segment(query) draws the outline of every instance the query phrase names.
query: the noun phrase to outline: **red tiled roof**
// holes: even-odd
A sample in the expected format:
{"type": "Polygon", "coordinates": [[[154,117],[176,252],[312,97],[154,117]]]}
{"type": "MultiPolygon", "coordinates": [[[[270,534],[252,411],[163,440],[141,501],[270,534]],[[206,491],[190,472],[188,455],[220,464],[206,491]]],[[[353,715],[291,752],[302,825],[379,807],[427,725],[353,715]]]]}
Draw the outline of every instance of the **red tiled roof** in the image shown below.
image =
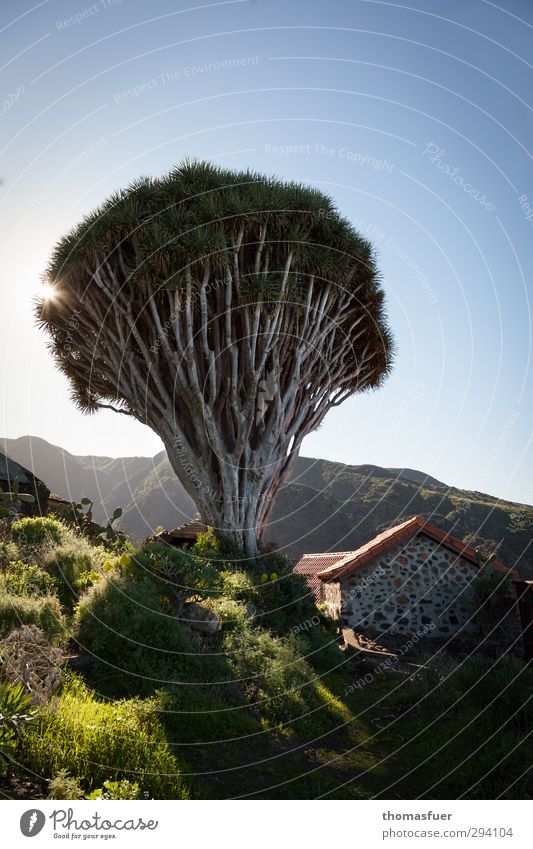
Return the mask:
{"type": "MultiPolygon", "coordinates": [[[[407,541],[421,533],[437,542],[444,547],[475,564],[479,565],[479,559],[474,548],[468,545],[461,540],[452,536],[431,523],[423,515],[418,515],[380,534],[357,550],[347,553],[338,561],[330,564],[316,575],[324,582],[347,577],[358,569],[372,561],[380,555],[407,541]]],[[[492,566],[515,575],[514,570],[509,570],[500,563],[493,561],[492,566]]]]}
{"type": "Polygon", "coordinates": [[[319,602],[322,598],[322,582],[318,575],[318,573],[344,559],[351,552],[329,552],[320,554],[310,554],[304,555],[294,568],[294,571],[306,578],[306,583],[313,592],[315,597],[315,601],[319,602]]]}
{"type": "Polygon", "coordinates": [[[304,555],[294,568],[294,571],[305,575],[312,574],[316,574],[331,566],[353,552],[326,552],[328,553],[310,554],[304,555]]]}

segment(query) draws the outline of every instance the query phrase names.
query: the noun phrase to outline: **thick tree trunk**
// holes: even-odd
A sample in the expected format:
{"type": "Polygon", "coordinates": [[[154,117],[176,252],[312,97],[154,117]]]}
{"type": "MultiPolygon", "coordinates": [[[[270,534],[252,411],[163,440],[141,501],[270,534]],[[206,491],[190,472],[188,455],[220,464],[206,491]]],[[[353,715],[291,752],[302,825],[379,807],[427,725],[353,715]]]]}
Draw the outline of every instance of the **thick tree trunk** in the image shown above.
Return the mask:
{"type": "MultiPolygon", "coordinates": [[[[223,474],[224,461],[200,467],[184,450],[171,443],[166,445],[168,458],[176,475],[196,505],[205,525],[212,527],[218,537],[232,547],[241,550],[247,558],[256,558],[260,553],[260,542],[268,525],[268,516],[272,507],[275,494],[269,484],[270,475],[258,465],[236,473],[223,474]]],[[[290,471],[288,463],[283,478],[290,471]]]]}

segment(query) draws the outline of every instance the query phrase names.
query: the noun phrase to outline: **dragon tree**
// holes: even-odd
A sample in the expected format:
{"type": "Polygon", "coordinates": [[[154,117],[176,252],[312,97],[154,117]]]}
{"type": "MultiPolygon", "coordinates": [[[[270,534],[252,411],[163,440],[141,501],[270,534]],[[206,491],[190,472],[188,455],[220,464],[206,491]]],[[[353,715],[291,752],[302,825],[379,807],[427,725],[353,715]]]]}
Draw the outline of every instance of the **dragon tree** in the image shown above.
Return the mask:
{"type": "Polygon", "coordinates": [[[286,477],[306,435],[318,427],[328,412],[354,393],[378,387],[390,370],[392,343],[384,311],[384,298],[371,245],[338,213],[331,199],[318,190],[252,173],[224,170],[207,163],[186,162],[161,179],[142,178],[113,196],[57,244],[46,273],[47,293],[37,304],[38,323],[47,330],[54,359],[69,380],[76,403],[87,413],[110,408],[148,425],[161,437],[176,475],[197,506],[204,522],[214,528],[219,537],[255,557],[276,494],[286,477]]]}

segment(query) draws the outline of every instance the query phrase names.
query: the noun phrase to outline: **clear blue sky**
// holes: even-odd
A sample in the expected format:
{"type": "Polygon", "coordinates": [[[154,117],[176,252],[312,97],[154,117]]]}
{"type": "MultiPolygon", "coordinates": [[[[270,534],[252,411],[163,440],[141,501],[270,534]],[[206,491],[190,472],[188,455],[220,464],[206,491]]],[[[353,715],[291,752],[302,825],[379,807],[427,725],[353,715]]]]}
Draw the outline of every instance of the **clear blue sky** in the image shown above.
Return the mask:
{"type": "Polygon", "coordinates": [[[533,124],[533,6],[524,0],[506,2],[418,0],[416,7],[393,2],[252,0],[216,3],[125,0],[3,1],[0,10],[1,83],[0,126],[1,309],[0,314],[1,381],[0,434],[11,437],[32,433],[81,454],[155,454],[161,444],[150,430],[109,413],[83,417],[70,402],[66,380],[54,370],[42,335],[33,328],[31,302],[54,241],[111,192],[141,174],[159,175],[187,155],[312,183],[332,194],[340,207],[377,245],[398,353],[394,372],[380,392],[354,398],[336,411],[304,444],[303,454],[347,462],[419,468],[451,484],[533,504],[531,329],[530,293],[533,261],[533,164],[530,152],[533,124]]]}

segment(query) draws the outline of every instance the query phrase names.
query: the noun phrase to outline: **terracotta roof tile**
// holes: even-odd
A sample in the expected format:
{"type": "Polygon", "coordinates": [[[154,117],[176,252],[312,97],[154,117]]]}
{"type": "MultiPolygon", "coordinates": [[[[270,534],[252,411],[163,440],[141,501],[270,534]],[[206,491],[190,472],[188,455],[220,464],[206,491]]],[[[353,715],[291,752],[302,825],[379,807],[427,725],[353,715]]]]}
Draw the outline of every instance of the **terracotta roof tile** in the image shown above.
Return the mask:
{"type": "Polygon", "coordinates": [[[305,554],[293,569],[300,574],[316,574],[328,567],[333,565],[351,553],[352,552],[328,552],[317,554],[305,554]]]}
{"type": "Polygon", "coordinates": [[[316,603],[322,602],[323,597],[323,583],[321,579],[316,575],[305,575],[306,583],[313,595],[316,603]]]}
{"type": "MultiPolygon", "coordinates": [[[[358,569],[372,561],[379,555],[391,550],[397,546],[422,533],[467,560],[478,565],[479,559],[474,548],[432,524],[422,515],[417,515],[394,527],[383,532],[357,550],[347,553],[340,559],[327,565],[318,575],[322,582],[347,577],[358,569]]],[[[506,568],[500,563],[493,561],[492,566],[515,575],[514,571],[506,568]]]]}
{"type": "Polygon", "coordinates": [[[351,552],[329,552],[320,554],[310,554],[304,555],[294,568],[294,571],[306,578],[306,582],[313,594],[316,602],[322,601],[322,582],[318,575],[318,573],[340,561],[346,557],[351,552]]]}

